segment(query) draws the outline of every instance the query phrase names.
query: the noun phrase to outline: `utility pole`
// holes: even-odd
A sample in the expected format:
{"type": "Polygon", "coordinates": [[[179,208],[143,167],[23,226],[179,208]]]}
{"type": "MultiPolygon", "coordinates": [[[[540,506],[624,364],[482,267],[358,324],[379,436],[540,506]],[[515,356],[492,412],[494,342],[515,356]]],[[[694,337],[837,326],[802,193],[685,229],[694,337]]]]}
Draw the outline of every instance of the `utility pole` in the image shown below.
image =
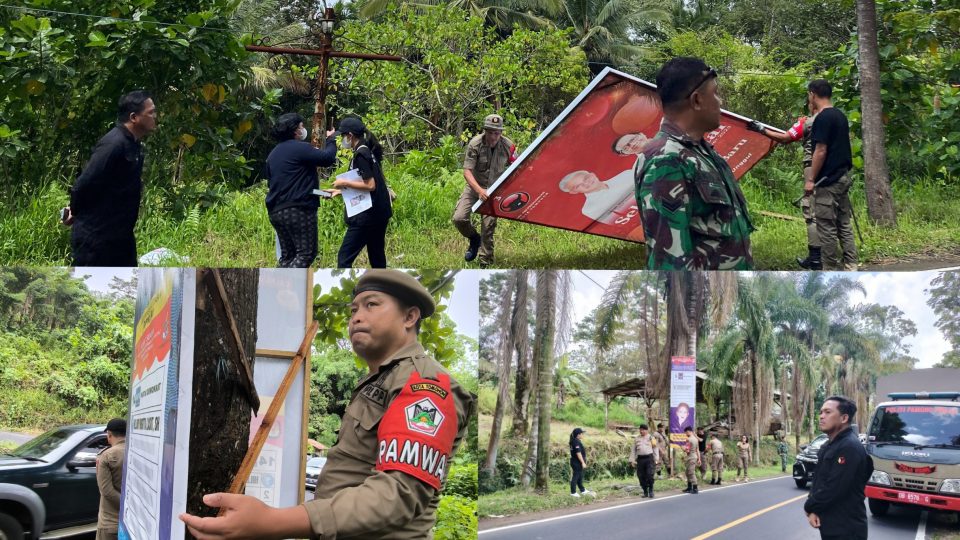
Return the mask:
{"type": "Polygon", "coordinates": [[[312,134],[311,141],[314,146],[319,148],[321,143],[325,138],[325,104],[327,93],[327,79],[329,71],[329,61],[330,57],[386,61],[401,61],[402,57],[391,55],[352,53],[332,50],[335,19],[334,9],[328,7],[324,9],[323,18],[319,20],[321,32],[321,48],[317,50],[251,45],[245,47],[247,51],[295,55],[320,56],[320,64],[315,81],[314,90],[315,108],[312,123],[312,134]]]}

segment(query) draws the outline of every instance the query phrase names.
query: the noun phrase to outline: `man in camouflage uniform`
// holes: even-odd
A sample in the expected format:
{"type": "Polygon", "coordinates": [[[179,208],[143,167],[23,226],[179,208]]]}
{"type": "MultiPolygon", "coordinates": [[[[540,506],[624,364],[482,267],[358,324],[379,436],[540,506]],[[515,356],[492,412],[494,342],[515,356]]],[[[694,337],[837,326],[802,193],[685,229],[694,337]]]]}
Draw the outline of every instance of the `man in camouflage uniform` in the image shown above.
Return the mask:
{"type": "Polygon", "coordinates": [[[685,430],[685,434],[687,438],[687,445],[684,450],[686,453],[686,469],[687,489],[683,490],[684,493],[698,494],[697,469],[702,463],[701,455],[699,451],[699,440],[694,433],[692,428],[688,426],[685,430]]]}
{"type": "Polygon", "coordinates": [[[315,499],[299,506],[281,509],[268,507],[255,498],[242,495],[216,494],[204,496],[206,505],[227,508],[224,517],[208,518],[180,515],[198,540],[228,538],[394,539],[399,540],[432,538],[440,492],[455,451],[466,434],[475,398],[458,384],[439,363],[427,355],[417,339],[421,318],[430,316],[436,308],[431,294],[410,275],[394,270],[368,270],[356,284],[347,330],[355,353],[369,365],[369,374],[358,382],[344,416],[336,445],[331,449],[316,488],[315,499]]]}
{"type": "Polygon", "coordinates": [[[679,57],[668,61],[657,75],[657,90],[662,102],[664,117],[660,131],[644,148],[635,165],[636,198],[639,203],[648,253],[647,269],[663,270],[751,270],[753,265],[749,235],[754,229],[749,217],[745,198],[729,166],[702,137],[720,125],[722,100],[717,93],[717,73],[698,58],[679,57]]]}
{"type": "MultiPolygon", "coordinates": [[[[811,178],[814,146],[811,136],[812,129],[818,110],[813,100],[808,99],[808,109],[811,116],[807,117],[800,117],[796,123],[784,133],[770,130],[759,122],[753,121],[748,124],[747,129],[758,132],[779,143],[785,145],[793,142],[802,141],[803,155],[803,178],[805,182],[811,178]]],[[[808,256],[803,259],[797,258],[798,265],[805,269],[812,270],[822,270],[821,246],[817,230],[813,200],[813,194],[805,192],[800,201],[800,208],[805,221],[808,241],[808,256]]]]}
{"type": "Polygon", "coordinates": [[[853,211],[849,196],[852,180],[850,173],[852,166],[852,155],[848,121],[845,115],[832,105],[832,87],[826,80],[818,79],[808,83],[808,99],[812,101],[819,111],[812,127],[810,137],[814,148],[809,177],[805,178],[805,192],[813,196],[817,230],[821,245],[823,270],[857,271],[858,258],[857,249],[852,225],[853,211]]]}
{"type": "Polygon", "coordinates": [[[644,498],[653,498],[654,474],[654,470],[655,466],[659,465],[659,456],[657,444],[657,440],[650,435],[648,426],[644,424],[639,425],[640,435],[636,437],[631,448],[630,464],[635,467],[639,482],[642,489],[644,498]]]}
{"type": "Polygon", "coordinates": [[[467,183],[456,205],[452,220],[458,231],[470,241],[464,258],[468,263],[479,256],[481,268],[489,266],[494,262],[494,233],[496,226],[496,218],[488,215],[481,216],[481,230],[479,234],[471,221],[472,207],[478,200],[486,201],[488,197],[487,190],[516,158],[516,147],[512,141],[502,135],[503,127],[503,118],[495,113],[486,117],[484,121],[484,132],[473,137],[468,143],[463,164],[463,175],[467,183]]]}
{"type": "Polygon", "coordinates": [[[786,472],[789,447],[785,440],[781,437],[777,445],[777,451],[779,455],[781,460],[782,472],[786,472]]]}

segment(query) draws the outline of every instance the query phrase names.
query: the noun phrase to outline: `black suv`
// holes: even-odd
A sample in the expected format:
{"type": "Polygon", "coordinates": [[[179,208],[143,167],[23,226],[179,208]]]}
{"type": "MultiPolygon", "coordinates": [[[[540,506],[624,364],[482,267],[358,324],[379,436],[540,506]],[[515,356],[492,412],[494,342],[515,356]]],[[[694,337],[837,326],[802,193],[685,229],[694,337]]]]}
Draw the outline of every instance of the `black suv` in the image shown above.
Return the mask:
{"type": "Polygon", "coordinates": [[[54,429],[34,438],[11,452],[0,454],[0,540],[38,539],[44,533],[72,534],[96,530],[100,496],[96,478],[96,456],[107,444],[104,425],[73,425],[54,429]]]}
{"type": "Polygon", "coordinates": [[[827,434],[821,434],[808,444],[800,447],[801,451],[796,457],[793,467],[793,477],[798,488],[804,488],[807,484],[813,478],[818,459],[817,455],[820,448],[828,439],[827,434]]]}

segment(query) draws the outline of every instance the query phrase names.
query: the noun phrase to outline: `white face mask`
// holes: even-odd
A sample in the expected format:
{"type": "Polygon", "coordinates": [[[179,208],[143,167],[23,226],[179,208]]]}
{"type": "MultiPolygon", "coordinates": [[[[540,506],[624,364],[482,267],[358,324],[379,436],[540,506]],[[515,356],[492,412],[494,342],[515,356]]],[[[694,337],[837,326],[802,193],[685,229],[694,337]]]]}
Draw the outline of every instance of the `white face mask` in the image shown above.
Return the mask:
{"type": "Polygon", "coordinates": [[[300,128],[297,133],[297,138],[302,141],[306,140],[308,133],[306,129],[307,128],[300,128]]]}
{"type": "Polygon", "coordinates": [[[343,137],[341,141],[341,144],[342,148],[346,149],[350,149],[352,148],[352,144],[348,138],[347,137],[343,137]]]}

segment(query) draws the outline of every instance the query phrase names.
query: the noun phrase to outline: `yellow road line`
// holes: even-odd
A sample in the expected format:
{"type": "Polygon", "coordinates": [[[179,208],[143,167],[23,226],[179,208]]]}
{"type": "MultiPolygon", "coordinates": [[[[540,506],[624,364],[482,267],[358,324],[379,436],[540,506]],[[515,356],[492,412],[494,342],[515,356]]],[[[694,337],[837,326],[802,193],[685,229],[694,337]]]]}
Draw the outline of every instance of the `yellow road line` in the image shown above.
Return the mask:
{"type": "Polygon", "coordinates": [[[693,540],[704,540],[758,516],[786,505],[806,497],[809,495],[804,494],[758,511],[738,519],[720,527],[714,529],[692,539],[693,540]]]}

